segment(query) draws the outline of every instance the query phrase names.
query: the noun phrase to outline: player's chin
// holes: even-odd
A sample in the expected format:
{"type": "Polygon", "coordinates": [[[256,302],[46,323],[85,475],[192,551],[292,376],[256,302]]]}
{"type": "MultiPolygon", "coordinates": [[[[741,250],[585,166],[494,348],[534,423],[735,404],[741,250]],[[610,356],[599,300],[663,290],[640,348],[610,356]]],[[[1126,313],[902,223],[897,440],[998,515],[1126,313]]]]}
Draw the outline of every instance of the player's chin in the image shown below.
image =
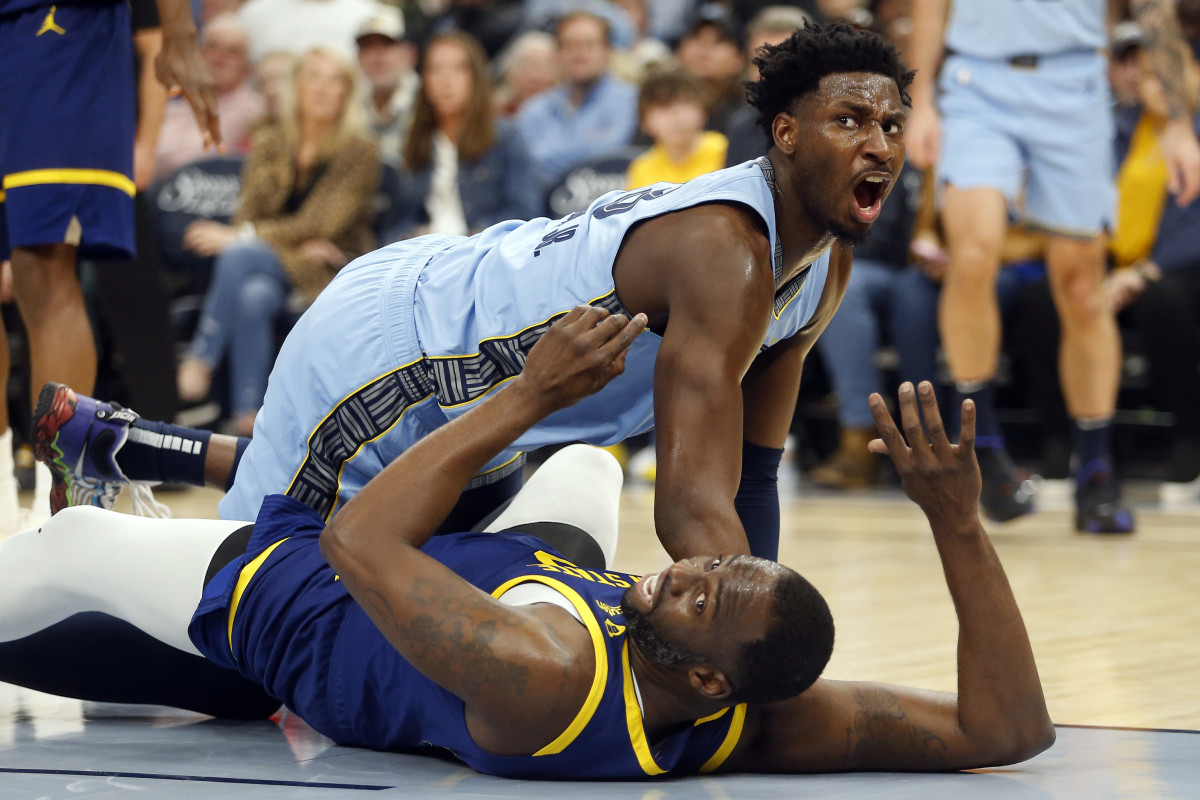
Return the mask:
{"type": "Polygon", "coordinates": [[[830,225],[830,230],[839,242],[845,245],[854,246],[862,243],[870,233],[873,223],[861,221],[852,216],[846,219],[833,221],[830,225]]]}

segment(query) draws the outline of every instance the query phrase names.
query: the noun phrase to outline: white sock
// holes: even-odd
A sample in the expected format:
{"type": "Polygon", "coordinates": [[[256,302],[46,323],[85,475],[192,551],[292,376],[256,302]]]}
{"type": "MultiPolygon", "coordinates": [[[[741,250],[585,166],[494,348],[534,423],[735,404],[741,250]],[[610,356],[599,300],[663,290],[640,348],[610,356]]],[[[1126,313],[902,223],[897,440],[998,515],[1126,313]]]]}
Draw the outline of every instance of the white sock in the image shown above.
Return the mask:
{"type": "Polygon", "coordinates": [[[24,638],[78,613],[96,610],[126,621],[165,643],[186,652],[198,654],[186,631],[200,598],[207,569],[216,550],[229,534],[245,526],[245,522],[214,520],[162,520],[142,518],[87,506],[66,508],[38,528],[27,529],[0,542],[0,642],[24,638]]]}
{"type": "Polygon", "coordinates": [[[50,518],[51,513],[49,496],[52,484],[52,474],[48,466],[37,460],[35,464],[35,480],[34,497],[29,519],[32,524],[37,524],[50,518]]]}
{"type": "Polygon", "coordinates": [[[18,490],[15,472],[12,444],[12,431],[9,427],[0,437],[0,536],[11,534],[18,530],[19,509],[18,490]]]}
{"type": "Polygon", "coordinates": [[[571,445],[556,452],[531,477],[509,505],[487,528],[485,532],[495,532],[534,522],[558,522],[580,528],[592,536],[602,550],[607,566],[612,566],[617,543],[620,494],[623,481],[623,472],[617,460],[604,450],[587,445],[571,445]]]}

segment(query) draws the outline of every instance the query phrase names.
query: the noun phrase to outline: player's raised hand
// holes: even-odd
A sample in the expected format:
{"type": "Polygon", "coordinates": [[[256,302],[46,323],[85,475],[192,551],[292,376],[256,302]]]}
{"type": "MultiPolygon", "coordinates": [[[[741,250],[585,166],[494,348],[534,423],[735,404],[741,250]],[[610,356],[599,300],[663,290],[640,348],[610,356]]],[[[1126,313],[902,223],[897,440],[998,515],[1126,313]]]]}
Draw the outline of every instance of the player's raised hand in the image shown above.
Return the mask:
{"type": "Polygon", "coordinates": [[[975,406],[971,400],[964,401],[962,409],[962,430],[960,443],[956,445],[949,442],[937,405],[932,385],[924,380],[916,390],[908,381],[899,388],[899,401],[902,436],[879,393],[873,393],[868,402],[881,438],[873,440],[868,447],[872,452],[889,455],[897,468],[906,494],[921,507],[937,531],[940,523],[955,527],[977,521],[981,479],[974,449],[975,433],[975,406]],[[920,411],[924,414],[925,424],[922,428],[920,411]]]}
{"type": "Polygon", "coordinates": [[[624,370],[626,352],[635,339],[646,327],[648,318],[643,314],[635,315],[632,319],[590,306],[577,306],[553,324],[530,351],[519,379],[532,389],[551,411],[566,407],[598,391],[624,370]]]}

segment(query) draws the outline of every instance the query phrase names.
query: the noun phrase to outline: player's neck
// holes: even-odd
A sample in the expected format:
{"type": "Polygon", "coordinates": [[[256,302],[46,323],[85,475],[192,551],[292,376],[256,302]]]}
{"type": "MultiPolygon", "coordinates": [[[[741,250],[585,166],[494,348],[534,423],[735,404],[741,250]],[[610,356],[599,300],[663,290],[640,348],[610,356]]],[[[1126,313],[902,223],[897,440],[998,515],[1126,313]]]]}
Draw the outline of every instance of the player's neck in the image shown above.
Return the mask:
{"type": "Polygon", "coordinates": [[[630,666],[640,692],[644,729],[649,741],[655,742],[677,730],[682,725],[691,725],[697,720],[716,713],[726,706],[717,701],[704,702],[690,686],[685,675],[652,663],[641,654],[630,641],[630,666]]]}
{"type": "Polygon", "coordinates": [[[784,273],[782,282],[789,280],[802,269],[811,264],[834,244],[835,236],[825,226],[818,223],[803,206],[787,160],[773,147],[767,154],[774,168],[774,198],[777,235],[782,246],[783,269],[784,273]]]}

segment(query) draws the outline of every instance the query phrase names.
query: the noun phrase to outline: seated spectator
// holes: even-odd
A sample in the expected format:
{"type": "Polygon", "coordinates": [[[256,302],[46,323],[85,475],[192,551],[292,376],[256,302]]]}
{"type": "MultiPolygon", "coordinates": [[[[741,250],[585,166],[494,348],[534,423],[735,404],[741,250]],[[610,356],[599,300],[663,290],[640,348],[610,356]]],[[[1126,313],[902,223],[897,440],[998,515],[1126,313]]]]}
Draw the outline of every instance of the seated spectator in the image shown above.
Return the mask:
{"type": "MultiPolygon", "coordinates": [[[[1160,83],[1145,69],[1141,88],[1142,106],[1121,111],[1117,116],[1118,202],[1117,224],[1109,247],[1117,267],[1108,278],[1109,293],[1118,311],[1123,310],[1139,337],[1153,384],[1164,408],[1175,415],[1175,435],[1167,470],[1167,481],[1176,483],[1189,482],[1200,476],[1200,381],[1200,241],[1200,200],[1181,208],[1169,199],[1167,191],[1167,166],[1157,142],[1167,118],[1167,105],[1160,83]]],[[[1196,83],[1194,72],[1188,72],[1192,83],[1196,83]]]]}
{"type": "Polygon", "coordinates": [[[243,171],[241,202],[231,226],[209,221],[196,221],[185,231],[185,246],[202,256],[216,256],[215,270],[196,335],[177,375],[181,400],[196,402],[208,394],[214,369],[226,355],[230,356],[232,400],[237,435],[249,436],[263,398],[274,355],[274,325],[293,289],[311,301],[347,261],[375,246],[371,229],[374,195],[380,176],[379,150],[365,129],[355,88],[357,76],[350,64],[333,51],[317,49],[302,56],[296,66],[291,90],[285,94],[281,122],[262,127],[254,137],[243,171]]]}
{"type": "MultiPolygon", "coordinates": [[[[747,66],[744,72],[744,80],[752,82],[758,80],[758,70],[753,60],[761,47],[777,45],[786,39],[796,30],[803,27],[812,18],[802,10],[789,6],[768,6],[760,11],[747,25],[745,39],[745,58],[747,66]]],[[[757,123],[757,113],[746,101],[735,111],[723,131],[730,143],[726,164],[730,166],[765,155],[768,143],[757,123]]]]}
{"type": "Polygon", "coordinates": [[[379,144],[384,162],[394,165],[399,163],[401,150],[411,119],[412,110],[420,82],[414,71],[415,48],[404,40],[405,31],[403,18],[392,10],[370,17],[359,27],[356,38],[358,62],[367,83],[364,101],[369,127],[379,144]]]}
{"type": "Polygon", "coordinates": [[[649,32],[650,18],[647,0],[613,0],[613,5],[623,10],[632,23],[634,35],[634,40],[629,44],[620,48],[614,55],[614,73],[623,79],[639,84],[651,68],[671,62],[673,58],[671,48],[661,40],[653,37],[649,32]]]}
{"type": "MultiPolygon", "coordinates": [[[[245,153],[248,148],[251,129],[264,111],[264,99],[249,85],[250,66],[246,33],[236,16],[225,14],[213,18],[204,28],[200,36],[201,54],[212,78],[223,142],[228,153],[245,153]]],[[[205,154],[204,142],[191,108],[183,97],[175,97],[168,102],[159,136],[155,179],[161,179],[205,154]]]]}
{"type": "Polygon", "coordinates": [[[578,12],[566,16],[557,26],[556,39],[565,83],[529,100],[517,115],[517,126],[529,147],[538,181],[543,191],[547,190],[573,167],[585,161],[620,150],[631,142],[637,126],[637,88],[613,77],[610,71],[612,49],[608,22],[590,13],[578,12]]]}
{"type": "Polygon", "coordinates": [[[258,62],[268,53],[280,51],[298,55],[314,48],[326,48],[334,51],[343,58],[352,59],[355,51],[354,40],[359,27],[367,20],[380,13],[400,14],[399,10],[391,6],[385,6],[375,0],[247,0],[237,13],[250,35],[250,53],[253,61],[258,62]]]}
{"type": "Polygon", "coordinates": [[[736,25],[722,5],[707,2],[700,10],[691,28],[676,48],[676,55],[682,67],[698,79],[704,88],[706,108],[709,117],[707,127],[711,130],[722,131],[726,130],[735,112],[747,105],[741,74],[744,64],[736,25]]]}
{"type": "Polygon", "coordinates": [[[264,105],[263,113],[258,122],[259,126],[277,123],[281,120],[283,97],[289,90],[295,66],[295,59],[289,52],[275,51],[268,54],[258,61],[254,71],[253,84],[255,89],[263,99],[264,105]]]}
{"type": "Polygon", "coordinates": [[[399,225],[384,236],[391,240],[429,233],[470,235],[505,219],[531,219],[541,212],[540,194],[532,176],[528,151],[519,133],[509,123],[495,120],[485,54],[480,45],[466,33],[455,32],[436,36],[427,45],[421,71],[421,82],[410,131],[403,152],[405,166],[399,225]]]}
{"type": "Polygon", "coordinates": [[[639,112],[642,128],[655,144],[651,149],[634,159],[629,168],[626,188],[632,190],[659,182],[682,183],[704,174],[723,168],[728,142],[722,134],[704,130],[706,119],[703,88],[697,79],[680,68],[661,68],[650,73],[643,82],[639,96],[639,112]]]}
{"type": "Polygon", "coordinates": [[[530,31],[513,40],[501,55],[498,64],[502,82],[496,97],[497,112],[503,117],[510,117],[516,114],[530,98],[557,85],[561,76],[554,37],[542,31],[530,31]]]}

